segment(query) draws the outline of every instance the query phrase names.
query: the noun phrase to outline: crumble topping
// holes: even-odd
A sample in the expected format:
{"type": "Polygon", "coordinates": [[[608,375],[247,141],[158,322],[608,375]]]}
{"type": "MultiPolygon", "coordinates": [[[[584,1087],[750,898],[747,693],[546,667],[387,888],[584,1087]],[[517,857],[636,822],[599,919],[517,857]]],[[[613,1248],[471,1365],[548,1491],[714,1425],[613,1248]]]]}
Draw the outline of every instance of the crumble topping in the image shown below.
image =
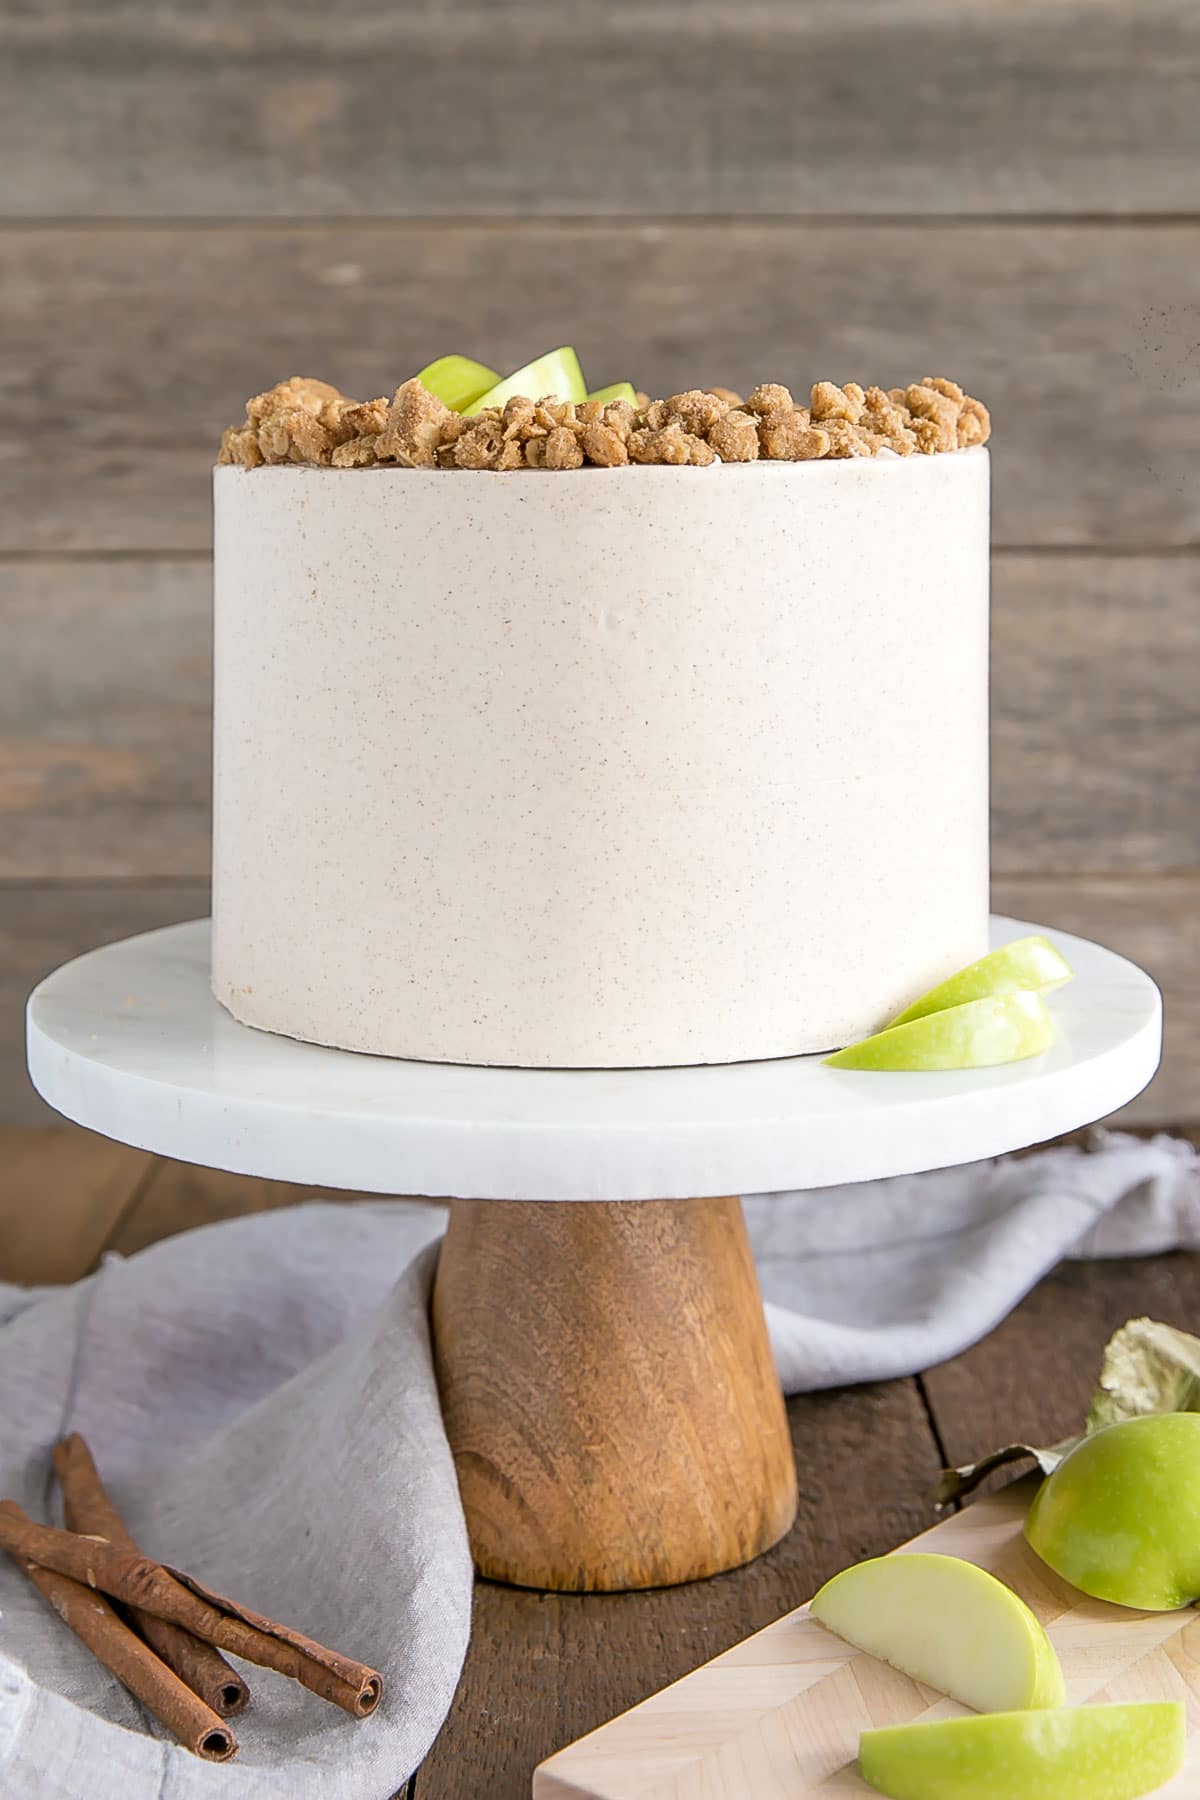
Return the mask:
{"type": "Polygon", "coordinates": [[[637,403],[515,398],[473,416],[454,413],[414,378],[402,384],[393,395],[359,403],[322,381],[294,376],[247,401],[246,420],[223,433],[218,460],[248,468],[282,463],[350,468],[386,465],[473,470],[577,469],[583,466],[614,467],[630,463],[699,466],[719,462],[798,461],[874,456],[885,450],[900,456],[943,453],[986,443],[991,431],[987,409],[952,380],[936,376],[892,390],[821,381],[812,386],[808,405],[797,404],[787,386],[760,384],[744,399],[731,389],[690,390],[656,401],[639,392],[637,403]]]}

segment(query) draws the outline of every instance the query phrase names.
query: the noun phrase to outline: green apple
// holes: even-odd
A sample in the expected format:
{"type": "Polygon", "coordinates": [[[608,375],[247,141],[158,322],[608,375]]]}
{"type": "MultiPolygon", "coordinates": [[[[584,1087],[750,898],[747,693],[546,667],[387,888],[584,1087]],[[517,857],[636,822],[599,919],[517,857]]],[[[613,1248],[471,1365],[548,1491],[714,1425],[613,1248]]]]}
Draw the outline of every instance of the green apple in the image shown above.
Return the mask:
{"type": "Polygon", "coordinates": [[[1200,1599],[1200,1413],[1162,1413],[1133,1417],[1106,1427],[1083,1439],[1041,1484],[1025,1522],[1025,1537],[1042,1560],[1074,1587],[1091,1596],[1146,1611],[1174,1610],[1200,1599]]]}
{"type": "Polygon", "coordinates": [[[863,1731],[860,1739],[859,1766],[866,1781],[893,1800],[1133,1800],[1170,1780],[1182,1768],[1186,1736],[1185,1709],[1180,1701],[1102,1705],[957,1717],[863,1731]]]}
{"type": "Polygon", "coordinates": [[[420,371],[417,377],[424,387],[453,411],[464,412],[485,393],[500,381],[499,374],[486,366],[460,355],[448,355],[435,360],[420,371]]]}
{"type": "Polygon", "coordinates": [[[955,973],[915,1001],[890,1022],[895,1026],[977,999],[1023,991],[1046,992],[1072,979],[1073,971],[1056,947],[1044,936],[1030,935],[1002,946],[955,973]]]}
{"type": "Polygon", "coordinates": [[[854,1070],[921,1071],[981,1068],[1025,1059],[1045,1051],[1054,1040],[1053,1020],[1043,1000],[1036,993],[1021,992],[971,1001],[888,1029],[837,1052],[825,1059],[830,1066],[854,1070]]]}
{"type": "Polygon", "coordinates": [[[934,1554],[916,1553],[880,1557],[855,1564],[825,1584],[813,1599],[810,1610],[821,1623],[847,1641],[923,1683],[981,1712],[1061,1706],[1065,1697],[1061,1666],[1043,1626],[1020,1598],[988,1572],[960,1558],[934,1554]]]}
{"type": "Polygon", "coordinates": [[[619,401],[625,401],[632,405],[636,405],[636,392],[631,382],[623,381],[588,393],[586,397],[588,401],[604,403],[619,401]]]}
{"type": "Polygon", "coordinates": [[[571,347],[561,347],[526,365],[478,396],[471,404],[471,412],[502,406],[512,397],[521,396],[535,400],[551,395],[560,400],[582,402],[586,397],[586,386],[576,353],[571,347]]]}

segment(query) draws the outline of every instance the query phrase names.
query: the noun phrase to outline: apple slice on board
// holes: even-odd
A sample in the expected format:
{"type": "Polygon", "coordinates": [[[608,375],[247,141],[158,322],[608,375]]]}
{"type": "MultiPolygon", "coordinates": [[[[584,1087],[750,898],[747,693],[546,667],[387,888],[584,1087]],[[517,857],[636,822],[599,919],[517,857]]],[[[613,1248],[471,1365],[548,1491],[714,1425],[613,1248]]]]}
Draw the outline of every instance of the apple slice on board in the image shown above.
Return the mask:
{"type": "Polygon", "coordinates": [[[427,390],[438,398],[453,411],[464,412],[500,380],[499,373],[462,355],[448,355],[435,360],[418,373],[417,378],[427,390]]]}
{"type": "Polygon", "coordinates": [[[1166,1611],[1184,1607],[1200,1598],[1200,1413],[1176,1412],[1138,1416],[1107,1426],[1080,1441],[1043,1482],[1033,1500],[1024,1528],[1027,1542],[1050,1568],[1086,1595],[1145,1611],[1166,1611]]]}
{"type": "Polygon", "coordinates": [[[888,1029],[826,1057],[827,1065],[838,1068],[872,1071],[929,1071],[983,1068],[1025,1059],[1044,1052],[1054,1042],[1054,1022],[1044,1002],[1037,993],[1021,992],[974,1000],[888,1029]]]}
{"type": "Polygon", "coordinates": [[[972,1563],[952,1556],[915,1553],[880,1557],[855,1564],[827,1582],[812,1600],[810,1611],[828,1630],[922,1683],[982,1713],[1061,1706],[1066,1694],[1059,1660],[1042,1625],[1022,1600],[991,1574],[972,1563]]]}
{"type": "Polygon", "coordinates": [[[1169,1781],[1182,1767],[1186,1737],[1185,1710],[1179,1701],[1102,1705],[957,1717],[864,1731],[860,1737],[859,1766],[866,1781],[893,1800],[1134,1800],[1169,1781]]]}
{"type": "Polygon", "coordinates": [[[586,386],[577,356],[573,348],[561,347],[523,367],[478,396],[471,404],[470,411],[480,411],[492,407],[502,407],[511,397],[520,396],[535,400],[551,395],[560,400],[582,402],[586,397],[586,386]]]}
{"type": "Polygon", "coordinates": [[[1073,971],[1056,947],[1042,935],[1030,935],[1001,946],[952,975],[919,998],[889,1023],[894,1027],[976,999],[1025,991],[1046,992],[1072,979],[1073,971]]]}

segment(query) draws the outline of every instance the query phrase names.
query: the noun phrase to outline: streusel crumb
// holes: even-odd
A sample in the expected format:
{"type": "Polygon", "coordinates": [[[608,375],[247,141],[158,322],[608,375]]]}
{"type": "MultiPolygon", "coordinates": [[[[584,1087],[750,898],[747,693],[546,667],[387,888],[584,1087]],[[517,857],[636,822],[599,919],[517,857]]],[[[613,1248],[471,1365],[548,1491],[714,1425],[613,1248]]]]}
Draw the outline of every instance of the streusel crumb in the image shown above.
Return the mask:
{"type": "Polygon", "coordinates": [[[760,452],[758,420],[749,412],[734,407],[712,426],[708,435],[709,444],[723,462],[749,462],[757,459],[760,452]]]}
{"type": "Polygon", "coordinates": [[[990,418],[986,408],[979,400],[966,396],[964,400],[957,420],[957,436],[959,449],[985,444],[990,434],[990,418]]]}
{"type": "Polygon", "coordinates": [[[776,384],[762,384],[754,389],[744,404],[749,411],[763,418],[774,419],[786,417],[795,410],[795,403],[789,388],[776,384]]]}
{"type": "Polygon", "coordinates": [[[730,410],[729,405],[713,392],[704,390],[692,390],[669,397],[664,404],[667,410],[668,422],[678,423],[687,434],[704,437],[730,410]]]}
{"type": "Polygon", "coordinates": [[[767,416],[760,423],[759,436],[763,456],[771,460],[799,461],[821,459],[830,449],[830,438],[827,429],[813,427],[808,409],[794,407],[789,414],[778,413],[767,416]]]}
{"type": "Polygon", "coordinates": [[[712,463],[715,459],[714,451],[703,438],[685,431],[678,420],[671,420],[660,427],[650,426],[632,430],[628,445],[629,455],[632,461],[643,464],[660,464],[680,466],[701,466],[712,463]]]}
{"type": "Polygon", "coordinates": [[[731,388],[691,389],[655,401],[639,392],[638,403],[512,398],[504,406],[465,416],[453,412],[414,378],[398,387],[393,397],[357,402],[330,385],[308,377],[292,377],[248,401],[245,421],[224,431],[217,460],[251,469],[270,464],[297,464],[348,469],[400,464],[406,467],[506,471],[656,464],[675,466],[871,457],[885,450],[900,456],[943,453],[985,444],[991,432],[988,410],[956,383],[938,375],[900,389],[821,381],[812,386],[809,406],[798,405],[788,387],[768,383],[754,388],[744,401],[731,388]]]}
{"type": "Polygon", "coordinates": [[[457,416],[414,377],[397,389],[375,442],[376,455],[380,461],[395,461],[407,466],[433,466],[446,425],[457,416]]]}
{"type": "Polygon", "coordinates": [[[277,414],[300,409],[319,419],[329,405],[340,401],[344,398],[337,388],[313,378],[293,376],[247,401],[247,416],[250,421],[258,423],[277,414]]]}
{"type": "Polygon", "coordinates": [[[257,426],[248,423],[242,426],[229,427],[223,432],[217,459],[219,464],[239,464],[247,469],[262,465],[265,459],[259,447],[257,426]]]}
{"type": "Polygon", "coordinates": [[[827,421],[836,420],[857,424],[865,408],[865,394],[863,389],[854,383],[847,383],[845,389],[831,382],[825,381],[814,385],[811,391],[811,415],[813,420],[823,424],[827,421]]]}
{"type": "Polygon", "coordinates": [[[586,460],[600,467],[613,467],[628,464],[629,456],[625,436],[609,424],[602,421],[585,425],[580,441],[586,460]]]}
{"type": "Polygon", "coordinates": [[[496,412],[482,415],[456,438],[454,449],[455,464],[458,468],[480,470],[494,468],[499,460],[505,441],[502,420],[496,412]]]}
{"type": "Polygon", "coordinates": [[[272,412],[263,419],[258,430],[258,445],[265,461],[272,464],[291,462],[303,464],[329,463],[334,445],[334,437],[315,414],[300,405],[272,412]]]}

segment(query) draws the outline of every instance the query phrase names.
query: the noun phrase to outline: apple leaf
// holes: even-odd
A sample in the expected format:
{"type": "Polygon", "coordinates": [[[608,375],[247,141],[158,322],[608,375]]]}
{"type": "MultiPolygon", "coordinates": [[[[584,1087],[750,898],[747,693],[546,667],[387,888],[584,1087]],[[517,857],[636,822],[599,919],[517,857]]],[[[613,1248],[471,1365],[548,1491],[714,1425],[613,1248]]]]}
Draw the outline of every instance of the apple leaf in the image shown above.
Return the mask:
{"type": "Polygon", "coordinates": [[[1086,1425],[1088,1434],[1124,1419],[1148,1413],[1200,1411],[1200,1338],[1144,1316],[1128,1322],[1110,1339],[1105,1349],[1098,1384],[1092,1395],[1086,1425]]]}
{"type": "Polygon", "coordinates": [[[1127,1322],[1108,1340],[1082,1432],[1046,1448],[1023,1443],[1005,1445],[975,1462],[943,1470],[934,1499],[940,1508],[967,1497],[992,1471],[1014,1462],[1032,1459],[1043,1474],[1048,1475],[1085,1436],[1125,1419],[1146,1414],[1176,1412],[1200,1412],[1200,1338],[1144,1316],[1127,1322]]]}

